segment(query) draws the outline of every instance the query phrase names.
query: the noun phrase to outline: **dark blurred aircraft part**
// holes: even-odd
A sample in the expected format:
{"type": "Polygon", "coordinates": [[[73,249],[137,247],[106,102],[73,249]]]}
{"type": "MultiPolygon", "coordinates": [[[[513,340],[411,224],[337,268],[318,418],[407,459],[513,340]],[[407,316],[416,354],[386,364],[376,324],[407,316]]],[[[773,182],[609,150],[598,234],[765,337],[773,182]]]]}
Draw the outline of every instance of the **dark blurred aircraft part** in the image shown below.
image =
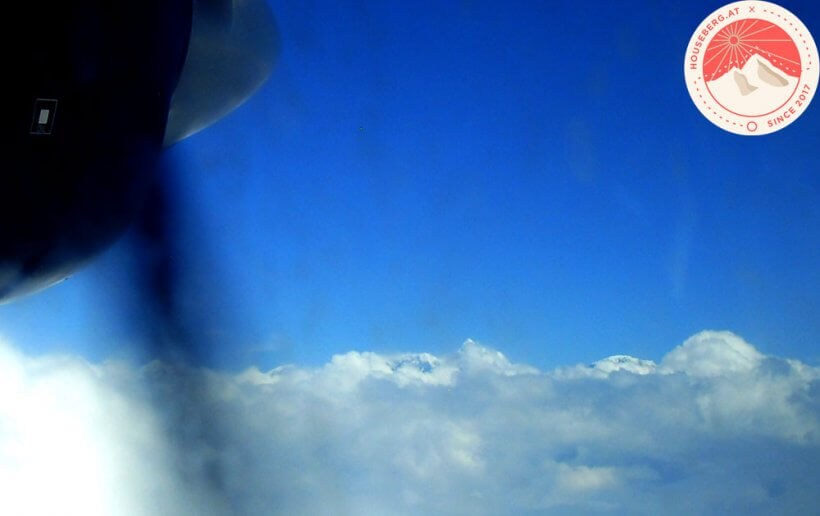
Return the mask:
{"type": "Polygon", "coordinates": [[[4,9],[4,20],[15,27],[0,34],[0,60],[4,73],[3,117],[0,121],[0,303],[44,288],[62,279],[116,239],[132,219],[153,176],[163,144],[169,106],[187,54],[192,18],[191,0],[141,0],[137,2],[86,0],[74,2],[17,2],[4,9]]]}
{"type": "Polygon", "coordinates": [[[151,185],[156,184],[157,162],[162,148],[206,127],[239,106],[266,80],[275,63],[279,43],[275,20],[265,0],[141,0],[137,2],[82,0],[74,2],[17,2],[4,9],[4,19],[16,28],[0,33],[0,62],[4,68],[4,114],[0,124],[0,303],[40,290],[65,278],[118,238],[136,215],[151,185]]]}
{"type": "Polygon", "coordinates": [[[189,50],[178,87],[173,96],[164,144],[170,145],[191,135],[212,124],[238,107],[262,85],[270,74],[275,64],[279,48],[278,30],[271,10],[264,0],[195,0],[193,6],[193,23],[189,50]]]}

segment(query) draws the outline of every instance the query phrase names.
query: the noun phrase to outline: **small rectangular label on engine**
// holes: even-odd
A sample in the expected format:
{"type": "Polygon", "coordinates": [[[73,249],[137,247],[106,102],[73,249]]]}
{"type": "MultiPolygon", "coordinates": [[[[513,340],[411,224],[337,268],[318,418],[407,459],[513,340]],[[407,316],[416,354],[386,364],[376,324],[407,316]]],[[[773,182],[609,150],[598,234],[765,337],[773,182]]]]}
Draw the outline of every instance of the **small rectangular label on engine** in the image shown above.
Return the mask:
{"type": "Polygon", "coordinates": [[[56,116],[57,100],[53,99],[36,99],[34,106],[34,112],[31,130],[31,134],[38,135],[49,135],[52,133],[56,116]]]}

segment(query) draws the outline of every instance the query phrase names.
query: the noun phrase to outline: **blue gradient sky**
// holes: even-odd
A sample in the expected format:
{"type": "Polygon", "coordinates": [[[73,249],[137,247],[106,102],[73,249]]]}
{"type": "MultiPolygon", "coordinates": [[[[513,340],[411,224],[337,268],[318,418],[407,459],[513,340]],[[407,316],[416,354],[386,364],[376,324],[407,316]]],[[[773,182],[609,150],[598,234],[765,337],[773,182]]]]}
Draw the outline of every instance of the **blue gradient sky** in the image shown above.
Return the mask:
{"type": "MultiPolygon", "coordinates": [[[[291,362],[316,365],[345,350],[450,352],[469,337],[505,352],[512,360],[543,368],[624,353],[654,360],[701,329],[730,329],[762,351],[817,363],[820,320],[820,178],[817,171],[820,108],[816,101],[796,123],[773,135],[749,139],[724,132],[703,118],[689,99],[681,73],[685,47],[695,27],[721,2],[411,2],[271,2],[281,29],[282,53],[279,65],[260,93],[227,119],[173,148],[166,157],[179,165],[176,178],[184,233],[179,242],[186,265],[185,298],[200,313],[210,363],[230,368],[291,362]]],[[[119,244],[64,284],[0,309],[0,332],[30,353],[69,349],[94,359],[132,353],[139,344],[122,320],[129,318],[128,245],[119,244]]],[[[780,1],[818,35],[820,8],[815,1],[780,1]]]]}

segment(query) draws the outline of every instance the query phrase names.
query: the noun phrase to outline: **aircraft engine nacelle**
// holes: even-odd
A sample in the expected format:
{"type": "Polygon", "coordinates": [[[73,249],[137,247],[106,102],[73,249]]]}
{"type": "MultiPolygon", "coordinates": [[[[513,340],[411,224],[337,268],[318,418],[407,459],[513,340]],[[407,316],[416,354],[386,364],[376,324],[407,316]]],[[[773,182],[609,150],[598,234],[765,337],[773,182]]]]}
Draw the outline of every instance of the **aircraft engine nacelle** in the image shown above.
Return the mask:
{"type": "Polygon", "coordinates": [[[0,127],[0,302],[44,288],[65,278],[118,238],[134,217],[155,174],[161,149],[208,125],[238,105],[262,83],[272,68],[278,43],[273,17],[263,0],[78,0],[74,1],[20,2],[21,6],[2,9],[8,30],[3,31],[2,60],[4,80],[3,112],[0,127]],[[249,73],[238,59],[227,59],[231,55],[240,55],[255,68],[249,73]],[[248,27],[250,16],[257,21],[248,27]]]}

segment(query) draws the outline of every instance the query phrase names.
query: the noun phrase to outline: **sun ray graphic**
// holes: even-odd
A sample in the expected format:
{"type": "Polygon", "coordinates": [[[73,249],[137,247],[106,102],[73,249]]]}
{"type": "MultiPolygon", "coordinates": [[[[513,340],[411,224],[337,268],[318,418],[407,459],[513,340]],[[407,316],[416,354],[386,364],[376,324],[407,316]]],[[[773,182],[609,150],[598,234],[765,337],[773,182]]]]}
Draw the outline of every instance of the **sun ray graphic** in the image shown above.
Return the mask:
{"type": "Polygon", "coordinates": [[[739,35],[740,37],[747,36],[748,31],[753,27],[754,27],[759,20],[755,19],[747,26],[744,29],[739,35]]]}
{"type": "Polygon", "coordinates": [[[799,51],[795,43],[785,30],[771,22],[756,18],[741,20],[730,24],[719,31],[711,41],[704,54],[703,74],[706,81],[715,81],[735,68],[741,69],[754,55],[760,55],[785,74],[795,77],[800,75],[801,65],[799,51]]]}

